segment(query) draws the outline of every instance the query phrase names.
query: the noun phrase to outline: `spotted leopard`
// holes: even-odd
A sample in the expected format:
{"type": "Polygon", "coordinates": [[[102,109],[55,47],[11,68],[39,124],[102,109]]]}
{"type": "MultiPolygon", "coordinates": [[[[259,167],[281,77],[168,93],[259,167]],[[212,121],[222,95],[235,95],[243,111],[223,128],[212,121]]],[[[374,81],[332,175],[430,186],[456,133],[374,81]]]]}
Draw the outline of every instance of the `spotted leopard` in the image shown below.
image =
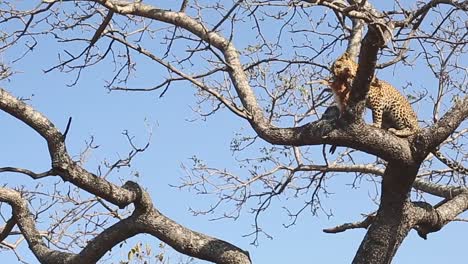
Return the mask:
{"type": "MultiPolygon", "coordinates": [[[[416,133],[420,129],[418,123],[417,116],[406,98],[394,87],[390,84],[374,77],[371,83],[366,99],[366,106],[372,110],[373,126],[380,128],[387,129],[398,137],[407,137],[416,133]]],[[[356,74],[358,65],[349,53],[345,53],[337,59],[332,66],[332,70],[333,78],[330,87],[334,95],[335,101],[342,114],[344,112],[349,103],[352,82],[356,74]]],[[[431,152],[442,162],[452,169],[464,174],[468,174],[468,169],[467,169],[443,156],[437,149],[431,152]]]]}

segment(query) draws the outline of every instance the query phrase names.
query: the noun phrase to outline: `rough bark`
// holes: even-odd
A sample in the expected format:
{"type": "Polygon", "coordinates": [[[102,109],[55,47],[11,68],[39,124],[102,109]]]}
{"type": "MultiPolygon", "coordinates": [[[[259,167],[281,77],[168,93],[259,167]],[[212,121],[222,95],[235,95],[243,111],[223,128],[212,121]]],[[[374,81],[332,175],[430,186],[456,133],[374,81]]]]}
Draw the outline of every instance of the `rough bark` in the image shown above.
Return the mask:
{"type": "Polygon", "coordinates": [[[414,224],[411,214],[412,207],[408,195],[418,170],[417,166],[411,167],[396,163],[388,163],[382,182],[380,206],[374,221],[370,227],[360,246],[354,259],[352,264],[385,264],[390,263],[399,246],[412,228],[414,224]]]}

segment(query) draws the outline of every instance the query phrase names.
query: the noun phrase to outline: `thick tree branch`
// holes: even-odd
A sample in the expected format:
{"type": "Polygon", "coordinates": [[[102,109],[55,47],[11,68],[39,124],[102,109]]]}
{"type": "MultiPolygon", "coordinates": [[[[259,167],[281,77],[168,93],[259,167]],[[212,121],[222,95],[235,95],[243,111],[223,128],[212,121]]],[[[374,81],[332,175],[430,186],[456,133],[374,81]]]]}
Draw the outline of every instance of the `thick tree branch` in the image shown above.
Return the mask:
{"type": "Polygon", "coordinates": [[[448,222],[453,220],[460,214],[468,210],[468,192],[464,192],[459,194],[452,199],[443,204],[436,209],[441,218],[444,223],[448,223],[448,222]]]}
{"type": "Polygon", "coordinates": [[[438,231],[451,221],[455,220],[458,215],[468,210],[468,192],[463,192],[458,194],[453,198],[446,201],[436,208],[434,208],[430,205],[426,203],[415,203],[415,209],[413,213],[415,220],[415,228],[420,236],[425,239],[427,239],[427,234],[438,231]]]}
{"type": "Polygon", "coordinates": [[[465,96],[464,98],[456,102],[454,106],[436,123],[432,126],[423,130],[417,138],[414,143],[417,148],[419,152],[418,159],[424,159],[430,151],[434,150],[438,146],[452,134],[460,125],[463,122],[468,118],[468,96],[465,96]]]}
{"type": "Polygon", "coordinates": [[[88,263],[92,263],[98,260],[115,245],[128,238],[140,233],[147,233],[153,235],[183,254],[216,263],[232,264],[236,263],[243,264],[250,264],[248,252],[242,250],[226,242],[191,230],[177,223],[160,213],[153,205],[149,194],[135,184],[128,187],[138,194],[138,198],[135,204],[135,212],[128,218],[123,220],[108,228],[92,240],[88,244],[79,255],[79,259],[85,259],[88,263]]]}
{"type": "Polygon", "coordinates": [[[29,247],[40,262],[45,264],[60,263],[66,263],[65,261],[73,257],[75,255],[69,253],[51,250],[46,245],[42,240],[42,237],[36,227],[35,222],[28,208],[27,203],[21,196],[19,192],[5,188],[0,188],[0,201],[7,203],[12,207],[12,214],[18,226],[26,240],[29,247]]]}
{"type": "Polygon", "coordinates": [[[413,187],[417,189],[436,196],[443,197],[449,199],[451,199],[460,194],[466,192],[468,192],[468,188],[456,186],[446,186],[433,183],[418,179],[414,182],[413,187]]]}
{"type": "Polygon", "coordinates": [[[150,196],[134,183],[129,183],[128,188],[135,192],[139,193],[134,212],[129,218],[120,221],[105,230],[88,243],[86,247],[78,254],[74,254],[53,250],[47,247],[35,225],[35,221],[30,213],[26,202],[17,191],[4,188],[0,188],[0,201],[8,203],[12,206],[14,220],[9,221],[3,232],[9,232],[16,221],[30,248],[41,263],[47,264],[76,263],[96,263],[104,254],[124,240],[140,233],[148,233],[157,237],[182,253],[201,259],[216,263],[231,264],[250,264],[248,253],[224,241],[195,232],[180,225],[163,215],[153,207],[150,196]]]}
{"type": "MultiPolygon", "coordinates": [[[[47,142],[52,162],[52,166],[51,175],[60,175],[64,181],[68,181],[79,187],[112,203],[121,207],[124,207],[134,201],[135,194],[126,189],[113,184],[85,170],[72,160],[67,152],[63,139],[63,135],[59,131],[46,117],[22,101],[14,97],[4,90],[0,88],[0,109],[12,115],[32,128],[42,136],[47,142]]],[[[27,171],[21,172],[34,177],[43,175],[34,175],[27,171]]]]}
{"type": "Polygon", "coordinates": [[[248,252],[244,251],[237,247],[229,243],[191,230],[179,224],[162,214],[153,206],[151,198],[147,192],[143,190],[136,184],[132,183],[127,187],[138,194],[134,213],[128,218],[123,220],[108,228],[92,240],[88,244],[79,255],[81,259],[86,259],[91,263],[97,261],[108,251],[114,246],[126,239],[140,233],[147,233],[153,235],[173,248],[181,253],[204,260],[216,263],[231,264],[251,264],[248,252]]]}
{"type": "Polygon", "coordinates": [[[205,260],[216,263],[237,264],[247,264],[251,263],[249,253],[221,240],[205,235],[198,233],[186,228],[161,214],[158,210],[154,209],[147,217],[144,226],[145,232],[155,236],[166,243],[170,245],[176,250],[184,254],[196,257],[205,260]]]}
{"type": "Polygon", "coordinates": [[[302,0],[305,2],[315,5],[325,6],[350,18],[362,20],[368,24],[382,22],[380,19],[383,17],[368,1],[363,1],[361,3],[350,4],[346,2],[354,2],[350,1],[345,2],[344,0],[302,0]]]}

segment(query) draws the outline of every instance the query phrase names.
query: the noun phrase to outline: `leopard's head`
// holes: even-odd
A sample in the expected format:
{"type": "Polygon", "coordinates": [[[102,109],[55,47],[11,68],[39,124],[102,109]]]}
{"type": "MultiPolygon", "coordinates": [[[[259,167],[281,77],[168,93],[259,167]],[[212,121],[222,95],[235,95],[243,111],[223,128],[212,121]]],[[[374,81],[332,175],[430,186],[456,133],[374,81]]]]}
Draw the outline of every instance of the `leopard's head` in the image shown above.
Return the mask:
{"type": "Polygon", "coordinates": [[[332,66],[332,71],[334,78],[345,80],[352,78],[354,78],[357,71],[357,65],[353,58],[346,52],[338,58],[334,63],[332,66]]]}

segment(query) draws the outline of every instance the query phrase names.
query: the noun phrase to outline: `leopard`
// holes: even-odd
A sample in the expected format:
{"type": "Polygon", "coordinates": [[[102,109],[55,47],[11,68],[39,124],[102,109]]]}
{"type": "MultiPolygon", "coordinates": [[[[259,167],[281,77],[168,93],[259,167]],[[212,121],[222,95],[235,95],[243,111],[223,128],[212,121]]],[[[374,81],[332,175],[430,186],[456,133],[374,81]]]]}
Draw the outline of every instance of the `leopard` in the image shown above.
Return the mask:
{"type": "MultiPolygon", "coordinates": [[[[405,138],[415,134],[420,130],[417,116],[407,98],[396,89],[393,85],[374,76],[371,81],[368,93],[365,100],[366,105],[372,112],[372,126],[387,130],[397,136],[405,138]]],[[[356,75],[358,66],[352,55],[346,52],[333,63],[331,68],[332,80],[329,84],[333,94],[335,102],[340,112],[341,116],[349,105],[351,86],[356,75]]],[[[468,174],[468,169],[446,158],[437,148],[430,152],[451,169],[463,174],[468,174]]]]}

